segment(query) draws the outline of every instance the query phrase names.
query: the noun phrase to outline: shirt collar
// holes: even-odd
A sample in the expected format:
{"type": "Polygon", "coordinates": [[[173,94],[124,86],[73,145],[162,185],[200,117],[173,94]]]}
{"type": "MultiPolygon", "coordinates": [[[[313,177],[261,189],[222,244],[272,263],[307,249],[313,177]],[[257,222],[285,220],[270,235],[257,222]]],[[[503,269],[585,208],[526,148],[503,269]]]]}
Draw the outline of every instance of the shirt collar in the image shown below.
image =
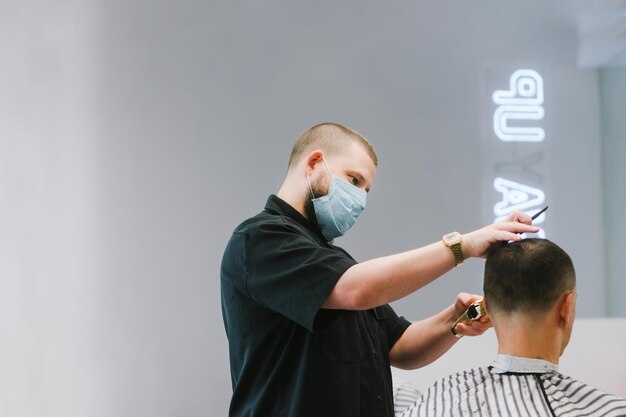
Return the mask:
{"type": "Polygon", "coordinates": [[[510,355],[498,354],[492,364],[492,372],[499,374],[511,372],[512,373],[543,373],[558,372],[558,365],[545,360],[520,357],[510,355]]]}
{"type": "Polygon", "coordinates": [[[265,210],[275,214],[287,216],[294,220],[312,232],[322,240],[325,241],[321,233],[321,230],[316,219],[307,220],[304,216],[289,204],[277,196],[273,194],[268,197],[265,207],[265,210]]]}

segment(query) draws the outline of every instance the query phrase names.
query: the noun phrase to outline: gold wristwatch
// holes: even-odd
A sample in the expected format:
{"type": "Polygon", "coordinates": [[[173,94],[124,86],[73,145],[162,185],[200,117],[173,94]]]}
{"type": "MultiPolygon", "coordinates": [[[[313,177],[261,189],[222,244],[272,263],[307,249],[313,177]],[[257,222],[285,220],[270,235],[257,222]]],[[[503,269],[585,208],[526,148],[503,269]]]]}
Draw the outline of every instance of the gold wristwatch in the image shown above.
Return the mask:
{"type": "Polygon", "coordinates": [[[451,249],[454,255],[455,261],[455,266],[461,265],[464,261],[464,257],[461,246],[462,238],[461,234],[457,232],[452,232],[443,236],[442,240],[445,245],[451,249]]]}

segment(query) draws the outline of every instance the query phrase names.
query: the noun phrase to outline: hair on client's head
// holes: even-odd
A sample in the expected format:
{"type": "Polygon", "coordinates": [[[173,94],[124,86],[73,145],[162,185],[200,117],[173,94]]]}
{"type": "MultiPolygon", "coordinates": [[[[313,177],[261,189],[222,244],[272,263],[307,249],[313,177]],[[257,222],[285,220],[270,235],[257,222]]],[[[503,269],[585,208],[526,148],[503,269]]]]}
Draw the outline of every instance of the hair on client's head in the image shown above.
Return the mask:
{"type": "Polygon", "coordinates": [[[492,249],[487,257],[484,276],[484,292],[491,313],[543,313],[550,309],[561,295],[567,291],[574,291],[576,284],[576,280],[574,266],[568,254],[556,244],[546,239],[530,238],[519,241],[499,244],[492,249]]]}

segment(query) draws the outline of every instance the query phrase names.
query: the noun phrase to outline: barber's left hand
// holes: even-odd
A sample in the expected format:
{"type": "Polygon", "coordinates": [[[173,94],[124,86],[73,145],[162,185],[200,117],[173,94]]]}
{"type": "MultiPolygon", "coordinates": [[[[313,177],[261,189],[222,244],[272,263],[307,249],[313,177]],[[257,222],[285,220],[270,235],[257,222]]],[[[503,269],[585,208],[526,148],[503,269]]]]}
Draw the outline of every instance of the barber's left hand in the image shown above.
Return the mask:
{"type": "Polygon", "coordinates": [[[522,233],[537,233],[540,229],[532,225],[532,220],[529,215],[520,211],[514,211],[501,221],[489,225],[480,229],[462,235],[462,250],[465,258],[478,257],[485,258],[493,245],[501,241],[516,241],[522,239],[522,233]]]}
{"type": "MultiPolygon", "coordinates": [[[[488,314],[476,320],[472,321],[471,325],[460,323],[457,324],[456,329],[457,333],[464,336],[478,336],[483,334],[487,330],[493,326],[488,314]]],[[[481,296],[462,292],[457,295],[454,306],[457,314],[454,320],[462,315],[470,304],[482,298],[481,296]]]]}

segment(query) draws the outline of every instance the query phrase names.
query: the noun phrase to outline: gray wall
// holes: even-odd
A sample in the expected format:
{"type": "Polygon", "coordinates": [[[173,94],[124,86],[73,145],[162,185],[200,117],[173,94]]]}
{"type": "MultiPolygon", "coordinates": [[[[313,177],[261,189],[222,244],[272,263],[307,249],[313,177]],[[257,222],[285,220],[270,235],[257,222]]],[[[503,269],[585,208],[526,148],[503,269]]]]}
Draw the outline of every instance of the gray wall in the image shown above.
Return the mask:
{"type": "MultiPolygon", "coordinates": [[[[231,391],[226,340],[221,319],[218,270],[223,248],[236,223],[261,210],[267,196],[280,186],[293,140],[306,128],[325,119],[343,122],[370,138],[379,153],[380,168],[362,221],[338,243],[362,260],[434,242],[451,229],[465,232],[484,225],[482,150],[486,120],[483,105],[485,64],[543,67],[551,102],[546,102],[546,120],[551,128],[550,237],[571,253],[579,273],[579,315],[600,317],[607,313],[600,161],[602,157],[598,72],[576,70],[577,36],[574,13],[569,2],[452,1],[441,4],[402,3],[392,6],[356,1],[333,3],[157,1],[138,0],[81,2],[66,0],[49,7],[33,1],[0,1],[0,45],[2,49],[0,145],[1,228],[0,297],[0,414],[15,416],[178,416],[225,415],[231,391]]],[[[444,308],[459,290],[480,292],[482,262],[474,259],[422,291],[394,304],[400,313],[414,320],[444,308]]]]}

